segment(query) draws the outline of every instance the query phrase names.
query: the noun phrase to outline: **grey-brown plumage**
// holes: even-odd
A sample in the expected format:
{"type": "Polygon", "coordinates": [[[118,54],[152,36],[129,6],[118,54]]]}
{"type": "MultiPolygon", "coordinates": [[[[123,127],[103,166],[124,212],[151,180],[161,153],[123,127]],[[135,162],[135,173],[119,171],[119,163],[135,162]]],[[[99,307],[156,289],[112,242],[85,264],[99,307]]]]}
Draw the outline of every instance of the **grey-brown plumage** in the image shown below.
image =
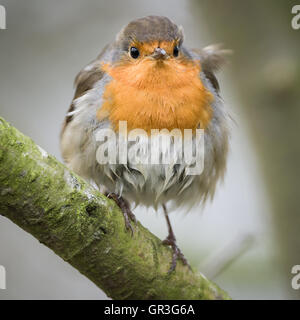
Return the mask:
{"type": "Polygon", "coordinates": [[[164,41],[172,41],[178,39],[181,44],[183,40],[183,32],[181,27],[179,27],[166,17],[160,16],[148,16],[143,18],[138,19],[131,22],[119,33],[117,40],[117,44],[123,48],[124,50],[128,50],[128,47],[131,41],[135,40],[139,42],[164,41]]]}

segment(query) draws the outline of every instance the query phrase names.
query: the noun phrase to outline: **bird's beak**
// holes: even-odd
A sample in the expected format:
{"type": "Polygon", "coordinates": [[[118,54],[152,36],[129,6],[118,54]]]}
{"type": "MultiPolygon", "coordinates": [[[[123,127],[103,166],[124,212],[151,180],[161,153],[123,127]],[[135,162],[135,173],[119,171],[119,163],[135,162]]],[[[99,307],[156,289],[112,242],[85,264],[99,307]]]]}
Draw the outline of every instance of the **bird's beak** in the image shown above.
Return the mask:
{"type": "Polygon", "coordinates": [[[167,58],[168,56],[165,50],[161,48],[157,47],[152,54],[151,57],[158,60],[163,60],[167,58]]]}

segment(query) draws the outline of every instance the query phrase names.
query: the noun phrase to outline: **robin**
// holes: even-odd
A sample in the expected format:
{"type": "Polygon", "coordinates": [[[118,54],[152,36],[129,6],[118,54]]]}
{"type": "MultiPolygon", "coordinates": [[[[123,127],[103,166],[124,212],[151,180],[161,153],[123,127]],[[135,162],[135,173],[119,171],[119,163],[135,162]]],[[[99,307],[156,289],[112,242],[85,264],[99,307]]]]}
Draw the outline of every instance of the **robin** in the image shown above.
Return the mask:
{"type": "MultiPolygon", "coordinates": [[[[149,16],[132,21],[120,31],[113,43],[105,47],[97,58],[80,71],[75,80],[76,92],[65,119],[61,134],[61,149],[63,157],[68,167],[87,180],[95,183],[101,191],[117,203],[123,212],[126,228],[133,232],[132,222],[136,220],[129,203],[140,204],[157,208],[162,206],[169,232],[163,244],[171,246],[173,253],[170,272],[176,268],[177,259],[188,265],[187,261],[177,245],[166,207],[167,203],[173,206],[190,208],[213,197],[217,183],[224,175],[228,150],[229,131],[228,127],[229,117],[219,93],[219,85],[214,73],[224,64],[226,51],[215,45],[199,50],[186,48],[183,44],[183,29],[164,16],[149,16]],[[177,129],[182,132],[187,129],[191,129],[194,138],[196,129],[202,129],[204,133],[204,151],[201,155],[204,167],[200,175],[188,175],[187,170],[190,165],[184,162],[161,164],[142,163],[138,165],[128,158],[126,163],[99,163],[96,156],[99,143],[96,138],[98,131],[111,128],[118,136],[120,121],[125,121],[129,131],[139,128],[144,130],[149,135],[152,130],[177,129]]],[[[154,148],[150,153],[163,152],[154,148]]]]}

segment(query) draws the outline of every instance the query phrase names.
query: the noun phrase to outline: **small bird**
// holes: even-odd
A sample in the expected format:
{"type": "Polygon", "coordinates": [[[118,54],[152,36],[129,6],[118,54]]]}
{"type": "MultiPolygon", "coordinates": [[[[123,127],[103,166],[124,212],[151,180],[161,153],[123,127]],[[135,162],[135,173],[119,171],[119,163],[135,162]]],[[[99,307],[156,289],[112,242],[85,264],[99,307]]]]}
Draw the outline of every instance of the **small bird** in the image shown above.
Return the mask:
{"type": "MultiPolygon", "coordinates": [[[[61,149],[64,160],[68,167],[88,181],[98,186],[99,190],[115,201],[123,212],[126,228],[133,233],[134,229],[131,222],[137,222],[131,210],[129,203],[141,204],[150,207],[163,209],[168,228],[168,236],[162,243],[170,246],[173,251],[170,272],[174,271],[178,260],[189,266],[187,261],[176,243],[176,239],[171,225],[166,205],[170,203],[172,208],[185,207],[189,210],[197,204],[204,204],[208,198],[213,198],[217,181],[223,178],[226,167],[229,139],[229,117],[219,93],[219,85],[214,73],[224,64],[227,51],[216,45],[209,46],[202,49],[187,49],[183,44],[183,29],[164,16],[147,16],[131,22],[121,30],[113,43],[106,46],[97,58],[80,71],[75,80],[76,91],[71,105],[66,116],[61,133],[61,149]],[[128,130],[143,129],[149,136],[152,129],[167,130],[179,129],[182,133],[186,129],[192,129],[194,142],[196,129],[204,129],[204,154],[200,154],[204,165],[200,175],[188,175],[187,168],[191,165],[185,162],[155,163],[137,163],[128,157],[126,163],[98,163],[97,152],[100,142],[95,138],[100,130],[109,128],[118,135],[120,121],[125,121],[128,130]]],[[[154,146],[150,153],[157,153],[160,159],[164,151],[154,146]]]]}

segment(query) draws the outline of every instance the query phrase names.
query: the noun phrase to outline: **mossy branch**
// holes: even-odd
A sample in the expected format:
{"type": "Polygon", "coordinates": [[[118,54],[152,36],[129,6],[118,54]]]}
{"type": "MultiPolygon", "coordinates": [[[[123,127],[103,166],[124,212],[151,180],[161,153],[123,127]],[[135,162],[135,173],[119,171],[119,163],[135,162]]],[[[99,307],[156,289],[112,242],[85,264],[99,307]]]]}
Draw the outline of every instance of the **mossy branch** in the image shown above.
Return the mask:
{"type": "Polygon", "coordinates": [[[198,272],[192,272],[179,262],[176,271],[168,275],[172,253],[170,249],[162,245],[160,240],[138,223],[133,237],[126,231],[122,214],[114,202],[101,194],[75,174],[70,171],[62,164],[9,124],[4,119],[0,118],[0,214],[8,218],[28,232],[91,280],[109,296],[114,299],[229,299],[228,295],[198,272]]]}

